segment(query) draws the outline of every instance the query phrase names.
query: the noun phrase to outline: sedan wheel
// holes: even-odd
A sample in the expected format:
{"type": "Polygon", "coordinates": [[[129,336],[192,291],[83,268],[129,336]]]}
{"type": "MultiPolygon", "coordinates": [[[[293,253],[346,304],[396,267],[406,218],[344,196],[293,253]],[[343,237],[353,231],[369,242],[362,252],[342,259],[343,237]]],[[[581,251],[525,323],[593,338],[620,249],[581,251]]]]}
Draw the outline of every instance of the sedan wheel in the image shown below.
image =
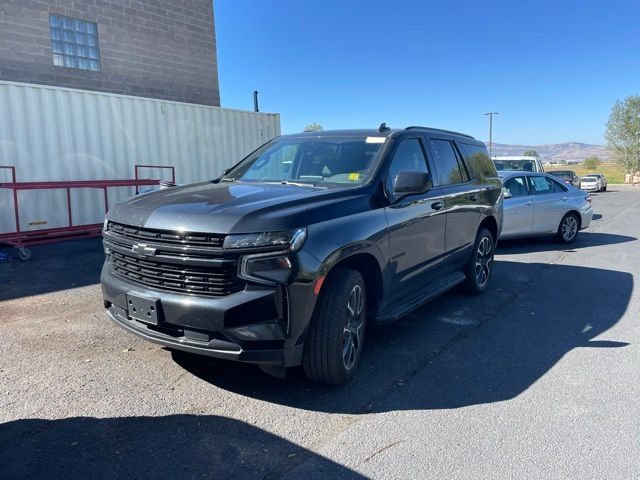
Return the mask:
{"type": "Polygon", "coordinates": [[[570,243],[574,241],[579,231],[579,221],[575,213],[567,213],[563,218],[560,223],[558,230],[557,237],[560,240],[565,243],[570,243]]]}

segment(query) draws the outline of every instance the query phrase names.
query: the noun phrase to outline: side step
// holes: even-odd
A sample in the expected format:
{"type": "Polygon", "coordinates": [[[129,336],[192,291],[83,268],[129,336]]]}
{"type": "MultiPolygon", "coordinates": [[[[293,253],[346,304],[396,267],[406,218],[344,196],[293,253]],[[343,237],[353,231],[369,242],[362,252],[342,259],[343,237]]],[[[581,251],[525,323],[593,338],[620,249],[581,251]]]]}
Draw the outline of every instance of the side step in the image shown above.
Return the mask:
{"type": "Polygon", "coordinates": [[[377,324],[382,324],[394,322],[407,314],[423,305],[435,297],[447,291],[461,283],[467,278],[463,272],[454,272],[435,284],[431,284],[427,287],[412,294],[398,304],[391,306],[391,308],[383,311],[372,319],[377,324]]]}

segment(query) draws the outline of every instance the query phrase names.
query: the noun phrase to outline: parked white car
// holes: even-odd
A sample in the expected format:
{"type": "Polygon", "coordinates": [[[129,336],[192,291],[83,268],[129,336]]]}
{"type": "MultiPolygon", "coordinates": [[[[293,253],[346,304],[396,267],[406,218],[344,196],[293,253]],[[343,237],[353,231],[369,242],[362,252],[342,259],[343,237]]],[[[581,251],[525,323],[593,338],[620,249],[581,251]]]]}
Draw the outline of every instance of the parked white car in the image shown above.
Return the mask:
{"type": "Polygon", "coordinates": [[[591,196],[569,184],[563,183],[553,176],[543,173],[517,172],[499,172],[503,182],[504,210],[504,218],[501,239],[535,236],[555,235],[557,239],[565,243],[572,243],[577,236],[579,231],[589,226],[593,216],[593,212],[591,204],[591,196]]]}
{"type": "Polygon", "coordinates": [[[581,178],[580,183],[580,189],[586,191],[592,191],[599,192],[602,188],[601,181],[597,177],[589,175],[581,178]]]}
{"type": "Polygon", "coordinates": [[[492,158],[497,171],[520,171],[541,172],[545,172],[541,161],[538,157],[532,156],[496,156],[492,158]]]}
{"type": "Polygon", "coordinates": [[[600,191],[607,191],[608,182],[606,176],[603,174],[595,173],[588,175],[595,177],[599,179],[601,184],[600,191]]]}

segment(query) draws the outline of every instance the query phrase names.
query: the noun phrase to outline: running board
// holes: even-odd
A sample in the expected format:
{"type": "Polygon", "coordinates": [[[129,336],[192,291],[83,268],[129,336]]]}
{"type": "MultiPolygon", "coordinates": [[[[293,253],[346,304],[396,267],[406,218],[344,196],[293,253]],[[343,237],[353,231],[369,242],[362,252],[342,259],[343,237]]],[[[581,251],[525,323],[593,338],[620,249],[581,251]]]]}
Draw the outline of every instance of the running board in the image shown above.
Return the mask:
{"type": "Polygon", "coordinates": [[[435,297],[447,291],[463,282],[466,278],[465,274],[461,272],[456,272],[446,277],[442,280],[428,287],[410,295],[399,305],[392,309],[383,311],[378,315],[372,318],[376,324],[384,324],[393,322],[408,314],[410,312],[420,307],[435,297]]]}

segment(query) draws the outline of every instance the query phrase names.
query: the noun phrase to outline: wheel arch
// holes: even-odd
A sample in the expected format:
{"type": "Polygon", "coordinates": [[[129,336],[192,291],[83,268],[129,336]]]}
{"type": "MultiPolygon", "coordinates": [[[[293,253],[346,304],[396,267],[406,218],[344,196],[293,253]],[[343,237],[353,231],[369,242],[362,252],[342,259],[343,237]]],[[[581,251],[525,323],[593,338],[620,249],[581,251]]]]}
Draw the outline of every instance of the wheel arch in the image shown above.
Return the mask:
{"type": "Polygon", "coordinates": [[[478,230],[482,228],[487,228],[493,237],[494,244],[497,243],[498,239],[499,230],[497,220],[492,216],[486,216],[480,223],[478,230]]]}
{"type": "Polygon", "coordinates": [[[577,217],[578,221],[578,229],[579,231],[582,227],[582,215],[579,211],[574,208],[567,210],[560,220],[560,224],[562,221],[567,215],[571,213],[575,215],[577,217]]]}
{"type": "Polygon", "coordinates": [[[362,245],[358,248],[353,245],[349,247],[335,252],[326,259],[320,271],[320,276],[326,277],[337,267],[343,267],[352,268],[360,272],[365,282],[367,297],[367,308],[368,312],[372,312],[379,306],[384,294],[385,290],[383,270],[381,263],[382,256],[380,252],[375,249],[373,245],[366,246],[362,245]]]}

